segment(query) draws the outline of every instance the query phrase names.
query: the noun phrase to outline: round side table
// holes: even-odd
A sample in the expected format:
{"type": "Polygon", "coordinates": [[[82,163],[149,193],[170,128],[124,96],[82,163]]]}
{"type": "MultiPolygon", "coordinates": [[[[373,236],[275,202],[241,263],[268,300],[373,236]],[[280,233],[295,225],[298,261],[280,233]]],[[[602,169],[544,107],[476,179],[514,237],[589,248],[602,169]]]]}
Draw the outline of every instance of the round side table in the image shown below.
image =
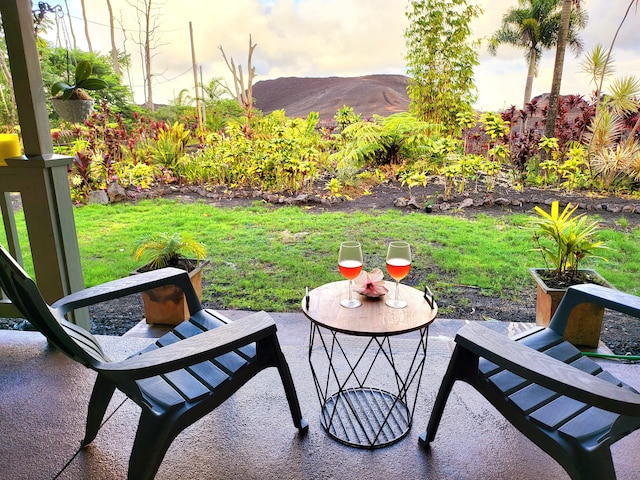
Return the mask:
{"type": "MultiPolygon", "coordinates": [[[[406,308],[396,309],[385,306],[384,297],[375,299],[361,296],[362,305],[357,308],[343,308],[338,302],[348,294],[348,281],[341,281],[323,285],[310,291],[302,302],[302,310],[310,321],[309,362],[321,409],[321,425],[330,437],[347,445],[363,448],[377,448],[392,444],[403,438],[410,430],[427,351],[428,328],[437,316],[437,306],[430,295],[401,284],[399,294],[408,304],[406,308]],[[371,377],[376,372],[376,385],[371,377]],[[409,345],[411,354],[407,356],[406,352],[409,345]],[[396,344],[402,342],[402,350],[396,344]]],[[[395,283],[385,282],[390,294],[395,292],[395,283]]]]}

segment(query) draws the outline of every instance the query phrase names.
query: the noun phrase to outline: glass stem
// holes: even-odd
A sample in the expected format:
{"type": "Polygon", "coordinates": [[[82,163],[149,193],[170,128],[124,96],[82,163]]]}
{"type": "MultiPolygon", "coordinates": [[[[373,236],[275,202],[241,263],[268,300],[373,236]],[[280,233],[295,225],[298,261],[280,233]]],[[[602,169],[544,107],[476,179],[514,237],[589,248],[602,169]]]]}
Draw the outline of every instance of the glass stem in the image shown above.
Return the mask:
{"type": "Polygon", "coordinates": [[[352,285],[353,281],[351,279],[349,282],[349,302],[352,302],[352,285]]]}
{"type": "Polygon", "coordinates": [[[396,280],[396,283],[395,298],[396,303],[399,299],[398,295],[399,287],[399,282],[400,281],[396,280]]]}

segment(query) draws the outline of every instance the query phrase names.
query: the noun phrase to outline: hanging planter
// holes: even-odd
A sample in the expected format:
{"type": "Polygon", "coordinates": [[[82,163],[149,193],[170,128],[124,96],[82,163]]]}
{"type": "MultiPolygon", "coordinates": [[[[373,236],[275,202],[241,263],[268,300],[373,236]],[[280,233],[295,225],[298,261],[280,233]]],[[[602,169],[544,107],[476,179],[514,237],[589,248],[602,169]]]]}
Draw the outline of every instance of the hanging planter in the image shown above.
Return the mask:
{"type": "Polygon", "coordinates": [[[61,98],[52,98],[51,101],[54,109],[59,116],[65,120],[74,123],[83,122],[90,116],[93,111],[94,102],[92,99],[84,100],[80,99],[76,100],[65,100],[61,98]]]}
{"type": "Polygon", "coordinates": [[[81,122],[87,119],[93,110],[93,101],[85,90],[101,90],[108,86],[104,80],[93,77],[91,77],[92,69],[91,63],[85,60],[78,63],[75,70],[75,84],[71,85],[65,82],[61,81],[54,84],[51,89],[51,93],[58,96],[51,99],[53,107],[60,117],[71,122],[81,122]]]}

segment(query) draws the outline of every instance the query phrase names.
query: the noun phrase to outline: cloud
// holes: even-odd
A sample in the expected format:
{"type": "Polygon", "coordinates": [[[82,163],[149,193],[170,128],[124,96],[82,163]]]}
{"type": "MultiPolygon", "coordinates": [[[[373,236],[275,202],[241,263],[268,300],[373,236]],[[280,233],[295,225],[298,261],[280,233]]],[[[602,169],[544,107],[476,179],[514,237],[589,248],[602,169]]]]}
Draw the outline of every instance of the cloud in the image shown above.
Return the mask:
{"type": "MultiPolygon", "coordinates": [[[[405,48],[404,31],[407,25],[405,14],[407,1],[395,0],[238,0],[227,2],[165,0],[161,3],[154,0],[158,13],[157,46],[153,62],[155,102],[167,102],[184,88],[193,89],[189,27],[192,22],[197,61],[206,84],[213,77],[223,77],[231,87],[232,81],[218,46],[222,45],[227,55],[246,67],[250,33],[257,46],[252,59],[257,75],[256,81],[284,76],[313,77],[362,75],[376,73],[405,73],[405,48]]],[[[496,57],[489,56],[485,42],[479,52],[480,64],[475,71],[475,80],[479,90],[478,108],[497,109],[521,104],[527,68],[523,51],[505,46],[500,47],[496,57]]],[[[612,8],[608,0],[591,0],[586,5],[591,20],[582,34],[587,51],[599,42],[608,46],[624,14],[621,8],[612,8]]],[[[637,40],[637,14],[633,8],[616,42],[615,55],[618,74],[636,74],[640,69],[640,44],[637,40]]],[[[134,63],[131,82],[138,102],[144,101],[138,48],[135,40],[139,27],[130,4],[136,0],[111,0],[116,16],[121,17],[130,38],[124,44],[134,63]]],[[[517,0],[502,1],[476,0],[485,13],[472,24],[473,34],[479,38],[486,38],[499,28],[503,14],[509,6],[517,5],[517,0]]],[[[104,53],[110,51],[107,2],[92,2],[88,13],[91,24],[91,38],[94,48],[104,53]]],[[[562,93],[589,94],[591,89],[579,67],[579,61],[568,51],[565,61],[562,93]]],[[[549,92],[555,52],[547,50],[542,59],[538,77],[534,80],[533,95],[549,92]]],[[[67,0],[72,11],[74,31],[81,47],[85,45],[79,0],[67,0]]],[[[118,46],[122,48],[124,36],[117,27],[118,46]]]]}

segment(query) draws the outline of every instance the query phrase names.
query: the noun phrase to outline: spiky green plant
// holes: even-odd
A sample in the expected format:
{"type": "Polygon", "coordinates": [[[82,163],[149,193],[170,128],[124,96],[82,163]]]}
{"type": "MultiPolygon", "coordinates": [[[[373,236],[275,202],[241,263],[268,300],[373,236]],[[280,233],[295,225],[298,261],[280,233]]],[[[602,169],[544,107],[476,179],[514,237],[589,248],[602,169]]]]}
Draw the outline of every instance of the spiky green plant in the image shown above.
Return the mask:
{"type": "Polygon", "coordinates": [[[163,232],[146,235],[140,238],[136,244],[133,256],[136,261],[145,260],[150,270],[156,270],[167,266],[180,264],[180,261],[186,259],[190,256],[194,257],[199,261],[203,260],[206,255],[206,246],[188,236],[178,233],[171,234],[163,232]]]}
{"type": "Polygon", "coordinates": [[[549,213],[537,206],[533,208],[537,216],[533,222],[536,229],[534,240],[537,245],[536,249],[542,253],[548,266],[550,261],[555,279],[577,279],[580,262],[588,257],[602,258],[595,255],[596,250],[607,248],[602,241],[595,240],[594,236],[600,226],[597,221],[588,222],[587,217],[583,214],[572,216],[578,207],[567,204],[560,213],[559,202],[553,201],[549,213]],[[544,244],[540,242],[540,237],[546,238],[551,244],[544,244]]]}

